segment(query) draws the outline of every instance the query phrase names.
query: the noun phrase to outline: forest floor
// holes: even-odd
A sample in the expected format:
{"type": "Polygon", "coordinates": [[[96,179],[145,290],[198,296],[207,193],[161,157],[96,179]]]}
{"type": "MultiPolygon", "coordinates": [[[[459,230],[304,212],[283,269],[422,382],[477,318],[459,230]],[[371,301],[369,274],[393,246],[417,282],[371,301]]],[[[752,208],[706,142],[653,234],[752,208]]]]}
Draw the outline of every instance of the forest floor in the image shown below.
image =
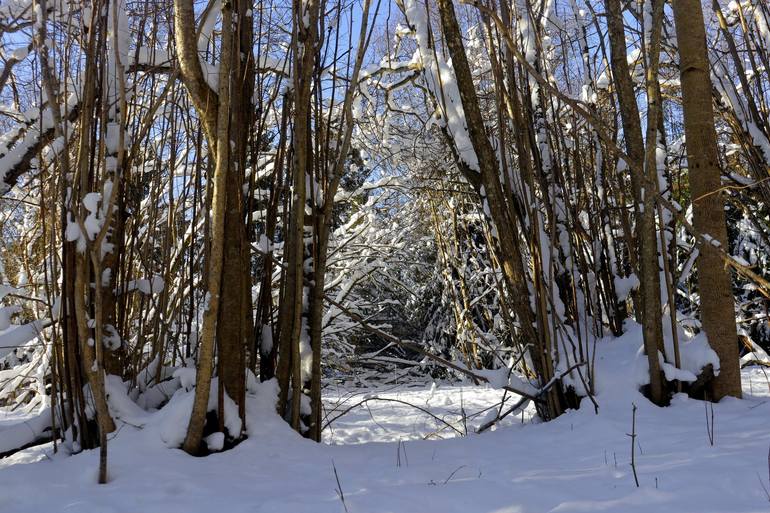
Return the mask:
{"type": "MultiPolygon", "coordinates": [[[[770,380],[760,367],[743,370],[745,399],[727,399],[713,406],[714,439],[712,446],[706,429],[711,410],[702,402],[675,395],[670,408],[656,408],[637,393],[633,378],[639,340],[636,332],[597,346],[597,415],[589,402],[549,423],[532,422],[532,410],[510,416],[498,427],[482,434],[473,434],[504,395],[500,389],[455,384],[399,385],[376,389],[327,388],[326,404],[330,419],[354,406],[325,431],[325,445],[299,438],[273,411],[275,386],[261,385],[249,395],[247,419],[249,438],[232,450],[197,459],[168,446],[184,429],[183,416],[168,407],[139,419],[126,414],[109,446],[109,484],[96,485],[98,451],[86,451],[76,456],[54,455],[50,444],[28,449],[0,461],[0,512],[157,513],[272,513],[507,513],[572,512],[741,513],[770,511],[768,473],[770,438],[770,380]],[[636,468],[640,487],[636,486],[630,462],[632,403],[636,404],[636,468]]],[[[0,412],[0,437],[3,424],[22,420],[0,412]]]]}

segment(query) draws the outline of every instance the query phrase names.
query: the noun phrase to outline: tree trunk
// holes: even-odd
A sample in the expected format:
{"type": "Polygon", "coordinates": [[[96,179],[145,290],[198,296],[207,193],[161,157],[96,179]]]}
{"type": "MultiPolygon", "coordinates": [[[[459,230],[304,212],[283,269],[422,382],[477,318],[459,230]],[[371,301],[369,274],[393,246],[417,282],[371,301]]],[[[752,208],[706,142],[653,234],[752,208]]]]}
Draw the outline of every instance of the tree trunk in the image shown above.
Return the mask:
{"type": "MultiPolygon", "coordinates": [[[[227,180],[227,211],[225,215],[223,269],[220,312],[217,330],[219,385],[238,406],[241,419],[245,421],[245,380],[247,334],[251,333],[251,282],[249,246],[247,242],[243,203],[243,189],[252,110],[251,104],[253,79],[253,59],[251,53],[252,32],[250,28],[251,18],[244,14],[251,9],[250,2],[243,0],[237,3],[238,24],[235,40],[240,50],[232,52],[232,67],[233,85],[228,111],[232,113],[232,126],[239,128],[233,131],[232,137],[234,144],[227,180]]],[[[224,425],[224,403],[219,403],[219,415],[220,431],[224,425]]],[[[242,433],[228,433],[234,438],[239,439],[242,433]]]]}
{"type": "MultiPolygon", "coordinates": [[[[645,166],[645,148],[636,97],[628,66],[625,34],[620,0],[606,0],[608,30],[611,49],[611,67],[616,88],[623,127],[623,133],[628,154],[634,162],[627,163],[637,169],[644,169],[644,177],[633,171],[631,175],[637,221],[636,226],[636,237],[639,253],[640,308],[645,350],[649,366],[650,382],[650,400],[659,405],[665,402],[663,381],[658,354],[664,351],[662,331],[660,290],[660,271],[658,263],[657,241],[655,225],[655,188],[651,184],[657,183],[656,168],[645,166]]],[[[656,136],[646,142],[655,146],[656,136]]]]}
{"type": "MultiPolygon", "coordinates": [[[[211,241],[209,257],[208,306],[205,310],[200,340],[195,395],[191,417],[183,447],[186,452],[193,454],[199,454],[206,417],[214,359],[214,350],[220,301],[224,254],[225,223],[227,207],[227,181],[230,164],[229,160],[230,146],[229,128],[230,86],[230,66],[233,48],[232,25],[232,5],[225,2],[222,7],[222,43],[219,76],[219,86],[216,123],[213,133],[215,137],[209,140],[210,151],[215,146],[215,168],[214,173],[211,212],[211,241]]],[[[191,23],[194,18],[178,19],[184,14],[186,6],[192,7],[188,0],[176,0],[175,4],[177,45],[181,46],[179,32],[185,30],[178,25],[191,23]]],[[[194,77],[183,75],[186,85],[194,81],[194,77]]],[[[198,52],[192,52],[199,71],[198,52]]],[[[209,134],[212,127],[204,124],[204,128],[209,134]]],[[[186,33],[180,38],[185,41],[186,33]]]]}
{"type": "Polygon", "coordinates": [[[274,330],[273,313],[273,270],[275,266],[273,243],[278,219],[282,185],[283,181],[285,157],[287,150],[287,131],[292,101],[291,93],[284,94],[279,134],[279,140],[276,153],[273,180],[266,217],[265,236],[268,242],[267,252],[263,257],[263,267],[257,309],[257,319],[255,329],[254,351],[253,358],[256,358],[256,353],[260,354],[260,380],[264,381],[274,378],[276,372],[277,346],[275,342],[276,337],[279,333],[274,330]]]}
{"type": "MultiPolygon", "coordinates": [[[[712,102],[712,86],[710,78],[702,5],[699,0],[673,0],[673,7],[679,51],[684,120],[690,188],[693,200],[693,226],[700,232],[710,236],[714,244],[728,251],[728,242],[721,185],[721,175],[712,102]]],[[[725,396],[741,397],[741,386],[733,294],[730,274],[716,249],[710,244],[701,244],[698,260],[698,285],[701,301],[701,322],[709,343],[720,358],[719,374],[714,378],[712,388],[713,399],[718,400],[725,396]]]]}
{"type": "MultiPolygon", "coordinates": [[[[501,265],[514,310],[519,319],[523,336],[526,341],[533,344],[532,359],[541,383],[546,384],[553,376],[552,359],[545,340],[537,333],[534,327],[536,318],[530,305],[530,297],[521,253],[517,239],[516,219],[506,204],[499,177],[500,169],[496,154],[487,136],[464,47],[452,0],[439,0],[438,5],[443,33],[451,57],[470,138],[479,163],[480,185],[484,188],[480,199],[487,202],[492,223],[497,232],[497,257],[501,265]]],[[[546,396],[548,409],[540,413],[547,418],[553,418],[561,414],[564,408],[557,392],[558,387],[552,387],[546,396]]]]}
{"type": "Polygon", "coordinates": [[[305,210],[307,194],[305,183],[311,173],[313,162],[313,142],[311,134],[312,120],[312,87],[318,30],[319,5],[317,0],[302,2],[295,0],[293,17],[295,28],[293,76],[294,80],[295,102],[294,128],[292,143],[294,153],[292,163],[292,180],[293,190],[289,223],[285,245],[285,259],[287,263],[279,311],[280,333],[278,376],[280,391],[278,409],[281,414],[287,413],[293,428],[299,431],[300,413],[300,402],[302,390],[300,360],[300,339],[302,330],[304,243],[305,210]],[[291,406],[286,410],[290,385],[292,390],[291,406]]]}

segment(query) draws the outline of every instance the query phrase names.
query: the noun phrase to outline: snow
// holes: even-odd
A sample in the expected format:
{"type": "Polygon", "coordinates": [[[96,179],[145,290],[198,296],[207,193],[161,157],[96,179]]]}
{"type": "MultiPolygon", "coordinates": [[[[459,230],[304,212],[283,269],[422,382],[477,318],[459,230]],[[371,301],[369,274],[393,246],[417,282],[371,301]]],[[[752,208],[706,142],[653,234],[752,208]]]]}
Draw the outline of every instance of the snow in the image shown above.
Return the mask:
{"type": "Polygon", "coordinates": [[[262,354],[269,354],[273,347],[273,338],[272,327],[268,325],[262,325],[261,336],[261,341],[260,348],[262,354]]]}
{"type": "Polygon", "coordinates": [[[267,238],[265,234],[261,234],[255,248],[260,254],[267,254],[271,251],[273,246],[269,239],[267,238]]]}
{"type": "MultiPolygon", "coordinates": [[[[467,431],[473,433],[475,429],[488,420],[487,413],[497,414],[504,392],[497,388],[432,383],[431,385],[400,385],[368,389],[354,389],[336,388],[328,392],[325,401],[327,420],[335,419],[324,433],[324,442],[335,445],[360,444],[375,442],[396,442],[403,441],[456,438],[467,431]],[[463,423],[463,409],[466,417],[463,423]],[[426,411],[437,417],[432,417],[426,411]]],[[[508,408],[517,400],[518,396],[507,394],[505,403],[508,408]]],[[[525,423],[533,418],[534,408],[528,408],[524,413],[525,423]]],[[[517,418],[504,423],[521,422],[521,413],[517,418]]]]}
{"type": "Polygon", "coordinates": [[[601,74],[597,80],[596,85],[597,89],[608,90],[610,85],[611,80],[608,69],[601,73],[601,74]]]}
{"type": "Polygon", "coordinates": [[[122,292],[125,293],[137,290],[141,293],[147,295],[159,294],[165,288],[165,282],[161,276],[156,275],[149,279],[144,279],[130,280],[122,292]]]}
{"type": "MultiPolygon", "coordinates": [[[[233,449],[199,459],[171,447],[181,443],[193,392],[180,388],[166,407],[127,422],[117,419],[118,429],[109,442],[109,484],[96,485],[98,451],[86,451],[78,455],[53,454],[51,444],[30,448],[0,461],[0,481],[8,492],[0,496],[0,511],[12,513],[47,511],[110,512],[161,511],[165,513],[223,511],[234,512],[339,513],[345,510],[337,494],[336,469],[348,512],[448,513],[579,512],[664,512],[735,513],[767,511],[768,501],[757,478],[767,481],[767,450],[770,443],[770,384],[760,367],[743,369],[745,400],[726,399],[714,405],[715,445],[708,443],[704,403],[677,394],[668,408],[656,408],[637,392],[632,369],[640,342],[639,331],[631,328],[625,336],[597,343],[597,415],[589,405],[548,423],[532,422],[531,408],[506,418],[499,427],[478,436],[473,431],[502,399],[503,390],[466,384],[401,384],[388,388],[363,389],[328,384],[325,403],[329,418],[365,399],[370,399],[334,421],[323,437],[327,444],[317,444],[297,436],[275,412],[276,383],[249,382],[246,422],[249,438],[233,449]],[[630,465],[631,403],[636,404],[636,461],[640,487],[635,486],[630,465]],[[430,412],[431,416],[406,402],[430,412]]],[[[109,379],[110,406],[124,418],[128,408],[121,383],[109,379]]],[[[0,441],[8,428],[23,420],[17,415],[0,412],[0,441]]],[[[213,450],[222,442],[221,432],[206,438],[213,450]]]]}
{"type": "Polygon", "coordinates": [[[479,171],[478,158],[472,145],[459,92],[458,86],[451,61],[443,57],[440,53],[433,51],[430,36],[430,26],[426,13],[424,4],[411,0],[407,0],[404,4],[405,13],[409,22],[414,25],[417,48],[413,57],[413,63],[422,67],[428,87],[432,92],[434,98],[440,99],[436,115],[441,117],[440,124],[446,127],[451,135],[460,157],[472,170],[479,171]]]}
{"type": "Polygon", "coordinates": [[[98,205],[101,200],[101,193],[92,192],[85,195],[83,199],[83,204],[89,213],[83,224],[86,229],[87,236],[90,240],[94,240],[101,231],[103,224],[103,220],[99,216],[99,210],[98,205]]]}
{"type": "MultiPolygon", "coordinates": [[[[50,407],[44,406],[33,413],[25,415],[14,415],[13,412],[4,412],[0,413],[0,454],[1,454],[27,444],[43,436],[46,431],[50,431],[51,422],[50,407]]],[[[0,469],[4,466],[5,460],[0,460],[0,469]]],[[[0,499],[0,504],[2,504],[2,499],[0,499]]]]}
{"type": "Polygon", "coordinates": [[[17,61],[20,61],[26,58],[29,54],[29,48],[25,46],[23,46],[16,49],[12,52],[11,58],[17,61]]]}
{"type": "Polygon", "coordinates": [[[0,307],[0,331],[4,331],[8,330],[11,326],[11,317],[21,312],[22,308],[17,305],[14,305],[6,307],[0,307]]]}
{"type": "Polygon", "coordinates": [[[14,325],[0,326],[6,328],[0,331],[0,358],[4,357],[12,351],[20,347],[37,338],[41,330],[49,326],[51,322],[47,319],[43,319],[20,325],[14,325]]]}
{"type": "Polygon", "coordinates": [[[765,47],[770,47],[770,13],[760,8],[754,8],[754,15],[760,34],[764,40],[765,47]]]}
{"type": "Polygon", "coordinates": [[[205,442],[209,450],[214,452],[221,451],[224,446],[225,436],[223,432],[217,432],[212,434],[205,438],[205,442]]]}
{"type": "Polygon", "coordinates": [[[635,290],[639,285],[639,280],[635,274],[631,274],[630,276],[622,278],[618,277],[614,277],[614,283],[616,294],[618,301],[625,301],[628,297],[631,291],[635,290]]]}
{"type": "MultiPolygon", "coordinates": [[[[22,163],[28,154],[34,147],[42,133],[53,128],[53,120],[50,112],[31,109],[23,116],[27,119],[4,134],[0,138],[0,194],[6,194],[12,185],[6,182],[6,177],[11,170],[22,163]]],[[[68,115],[79,104],[79,92],[70,94],[67,98],[64,110],[68,115]]]]}

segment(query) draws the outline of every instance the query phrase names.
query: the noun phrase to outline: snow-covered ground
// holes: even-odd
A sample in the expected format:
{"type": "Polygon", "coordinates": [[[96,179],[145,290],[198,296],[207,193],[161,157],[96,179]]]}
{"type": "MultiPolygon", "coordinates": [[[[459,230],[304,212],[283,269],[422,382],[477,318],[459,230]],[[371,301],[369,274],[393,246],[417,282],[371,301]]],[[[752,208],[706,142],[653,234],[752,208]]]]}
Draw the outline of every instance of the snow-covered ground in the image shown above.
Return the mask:
{"type": "MultiPolygon", "coordinates": [[[[519,397],[495,388],[466,385],[439,385],[434,383],[429,385],[402,385],[368,389],[351,389],[327,388],[325,401],[326,417],[329,426],[324,432],[324,442],[335,445],[422,440],[439,440],[472,434],[478,426],[495,417],[500,409],[500,403],[505,400],[505,409],[513,405],[519,397]]],[[[505,419],[500,425],[506,426],[516,423],[530,422],[534,414],[534,406],[505,419]]]]}
{"type": "Polygon", "coordinates": [[[489,414],[482,411],[500,402],[503,392],[492,388],[454,385],[401,386],[372,390],[328,388],[326,403],[329,420],[354,405],[325,432],[325,444],[316,444],[296,436],[272,411],[274,387],[261,386],[249,396],[247,424],[250,438],[231,451],[197,459],[166,445],[181,424],[173,407],[130,421],[142,429],[123,423],[109,446],[110,483],[96,485],[97,450],[71,457],[52,454],[50,445],[27,450],[0,461],[0,512],[157,513],[223,512],[344,513],[453,513],[622,512],[741,513],[770,511],[770,502],[762,487],[768,488],[768,450],[770,446],[770,381],[760,367],[744,370],[745,400],[725,400],[714,406],[715,439],[712,447],[706,429],[707,410],[704,403],[678,395],[670,408],[655,408],[636,392],[633,380],[638,333],[598,345],[598,416],[589,404],[548,423],[531,422],[531,411],[509,417],[499,428],[476,436],[473,431],[489,414]],[[640,487],[635,485],[630,462],[631,403],[637,404],[637,469],[640,487]],[[344,501],[339,498],[335,467],[344,501]]]}

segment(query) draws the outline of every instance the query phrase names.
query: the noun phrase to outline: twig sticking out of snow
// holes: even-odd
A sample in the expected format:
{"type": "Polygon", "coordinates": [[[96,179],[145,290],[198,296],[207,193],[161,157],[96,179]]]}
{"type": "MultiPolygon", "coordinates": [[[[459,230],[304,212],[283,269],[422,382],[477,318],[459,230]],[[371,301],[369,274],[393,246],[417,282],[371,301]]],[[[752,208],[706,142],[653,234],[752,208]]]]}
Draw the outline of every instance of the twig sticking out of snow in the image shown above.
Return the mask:
{"type": "Polygon", "coordinates": [[[706,413],[706,429],[708,438],[711,446],[714,447],[714,418],[713,403],[710,401],[704,401],[704,405],[706,413]],[[709,414],[709,407],[710,409],[710,417],[709,414]]]}
{"type": "Polygon", "coordinates": [[[466,466],[467,465],[461,465],[450,474],[443,483],[445,486],[457,472],[466,466]]]}
{"type": "Polygon", "coordinates": [[[637,488],[640,487],[637,474],[635,462],[635,445],[636,441],[635,424],[635,418],[637,409],[636,405],[632,402],[632,430],[630,434],[626,434],[631,438],[631,465],[635,482],[637,488]]]}
{"type": "Polygon", "coordinates": [[[336,467],[332,459],[332,464],[336,482],[337,486],[336,491],[343,505],[345,512],[347,513],[348,511],[340,481],[336,467]]]}
{"type": "Polygon", "coordinates": [[[407,467],[409,466],[408,459],[406,452],[406,446],[405,441],[399,439],[397,446],[397,459],[396,466],[400,468],[401,466],[401,453],[403,449],[404,461],[407,467]]]}
{"type": "MultiPolygon", "coordinates": [[[[768,489],[765,485],[761,477],[757,471],[757,476],[761,486],[766,496],[767,496],[768,502],[770,502],[770,491],[768,491],[768,489]]],[[[768,455],[768,477],[769,481],[768,481],[770,484],[770,450],[769,448],[768,455]]]]}

